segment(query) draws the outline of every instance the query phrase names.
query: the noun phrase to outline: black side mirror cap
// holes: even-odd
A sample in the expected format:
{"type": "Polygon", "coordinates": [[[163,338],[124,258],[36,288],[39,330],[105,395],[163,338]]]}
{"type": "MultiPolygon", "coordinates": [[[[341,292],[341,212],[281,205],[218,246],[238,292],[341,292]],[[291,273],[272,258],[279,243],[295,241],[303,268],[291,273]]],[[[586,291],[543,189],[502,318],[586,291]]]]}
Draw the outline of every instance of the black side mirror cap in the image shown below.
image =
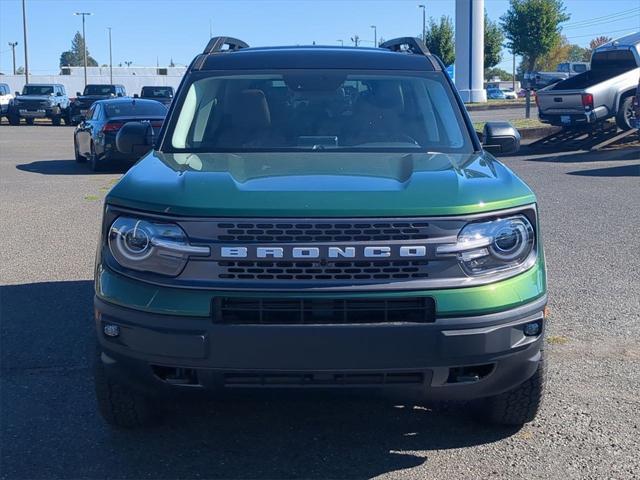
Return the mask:
{"type": "Polygon", "coordinates": [[[521,137],[517,129],[508,122],[487,122],[484,127],[483,134],[483,148],[490,153],[495,154],[508,154],[517,152],[519,150],[521,137]]]}
{"type": "Polygon", "coordinates": [[[117,150],[121,153],[140,157],[152,149],[154,141],[154,136],[153,129],[149,122],[128,122],[120,129],[116,137],[116,144],[117,150]]]}

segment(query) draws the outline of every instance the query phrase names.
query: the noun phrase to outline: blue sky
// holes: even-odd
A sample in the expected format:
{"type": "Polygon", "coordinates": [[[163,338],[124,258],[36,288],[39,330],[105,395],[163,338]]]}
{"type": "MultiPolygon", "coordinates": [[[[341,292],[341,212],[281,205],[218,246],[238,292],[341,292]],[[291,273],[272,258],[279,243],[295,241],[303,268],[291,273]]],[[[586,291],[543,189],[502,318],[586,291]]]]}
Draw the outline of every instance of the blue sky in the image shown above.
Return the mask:
{"type": "MultiPolygon", "coordinates": [[[[167,65],[172,57],[177,64],[187,64],[205,45],[209,37],[209,21],[213,26],[213,34],[235,36],[255,45],[328,44],[336,45],[341,38],[347,44],[353,35],[358,34],[366,45],[373,45],[373,31],[369,25],[377,25],[378,37],[390,38],[418,34],[421,30],[421,12],[417,7],[417,3],[426,3],[428,15],[438,18],[442,15],[454,16],[455,4],[452,0],[188,0],[27,0],[30,69],[34,74],[57,73],[60,53],[69,48],[74,33],[81,28],[81,18],[72,14],[77,11],[87,11],[95,14],[87,19],[87,44],[91,54],[100,64],[108,62],[108,26],[112,27],[114,64],[133,60],[134,65],[147,66],[156,64],[167,65]]],[[[640,12],[631,10],[640,8],[640,0],[565,0],[566,9],[571,15],[564,32],[570,40],[583,46],[598,35],[619,36],[630,31],[640,30],[640,12]],[[619,16],[590,22],[589,20],[626,11],[619,16]]],[[[23,66],[21,0],[0,0],[0,72],[9,72],[11,68],[11,50],[7,42],[18,41],[17,64],[23,66]]],[[[508,0],[485,0],[485,8],[492,19],[497,19],[508,9],[508,0]]],[[[501,67],[511,70],[511,60],[505,50],[501,67]]]]}

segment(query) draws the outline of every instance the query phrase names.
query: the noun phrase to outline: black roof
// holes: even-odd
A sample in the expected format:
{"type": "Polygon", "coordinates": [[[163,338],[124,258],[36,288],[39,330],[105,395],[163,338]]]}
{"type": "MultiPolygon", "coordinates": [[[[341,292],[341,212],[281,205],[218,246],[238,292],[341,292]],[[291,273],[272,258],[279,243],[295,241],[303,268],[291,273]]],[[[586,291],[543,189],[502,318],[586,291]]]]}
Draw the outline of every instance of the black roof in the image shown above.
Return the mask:
{"type": "Polygon", "coordinates": [[[245,69],[250,70],[273,69],[350,69],[373,70],[411,70],[432,71],[441,69],[437,60],[430,54],[425,55],[393,51],[385,48],[376,48],[321,46],[293,46],[291,47],[267,47],[243,48],[232,51],[222,51],[201,55],[195,59],[191,69],[198,70],[232,70],[245,69]]]}
{"type": "Polygon", "coordinates": [[[109,104],[109,105],[113,104],[124,103],[140,103],[144,104],[155,103],[162,103],[151,99],[136,98],[130,97],[118,97],[114,98],[99,100],[93,103],[109,104]]]}

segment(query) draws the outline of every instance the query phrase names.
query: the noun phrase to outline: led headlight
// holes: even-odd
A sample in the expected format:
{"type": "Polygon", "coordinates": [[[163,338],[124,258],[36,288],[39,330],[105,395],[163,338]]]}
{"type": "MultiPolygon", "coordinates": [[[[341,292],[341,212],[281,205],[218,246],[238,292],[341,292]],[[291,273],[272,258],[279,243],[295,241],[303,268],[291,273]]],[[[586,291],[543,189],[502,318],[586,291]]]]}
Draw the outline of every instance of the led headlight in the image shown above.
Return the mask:
{"type": "Polygon", "coordinates": [[[472,275],[481,275],[511,269],[521,268],[535,257],[535,237],[533,228],[529,220],[523,214],[510,217],[482,222],[470,223],[463,227],[458,236],[456,244],[437,246],[437,255],[456,255],[466,273],[472,275]]]}
{"type": "Polygon", "coordinates": [[[170,276],[177,276],[182,270],[191,256],[208,256],[210,252],[209,247],[191,245],[185,233],[178,225],[166,223],[159,223],[128,217],[118,217],[110,227],[108,235],[109,250],[118,264],[122,266],[133,270],[150,272],[170,276]]]}

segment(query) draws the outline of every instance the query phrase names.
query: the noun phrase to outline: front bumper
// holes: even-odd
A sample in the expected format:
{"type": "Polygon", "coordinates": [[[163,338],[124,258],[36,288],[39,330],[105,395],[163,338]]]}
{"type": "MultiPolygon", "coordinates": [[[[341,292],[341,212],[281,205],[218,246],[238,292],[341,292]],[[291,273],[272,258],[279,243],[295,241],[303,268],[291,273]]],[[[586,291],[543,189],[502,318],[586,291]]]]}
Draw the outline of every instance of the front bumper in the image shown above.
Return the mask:
{"type": "Polygon", "coordinates": [[[137,389],[152,394],[204,391],[221,391],[244,387],[405,387],[417,390],[425,397],[436,400],[467,400],[494,395],[510,389],[526,380],[536,371],[540,357],[544,327],[543,309],[546,304],[546,295],[531,302],[509,310],[485,315],[438,318],[430,324],[292,325],[232,325],[216,324],[211,317],[162,315],[129,309],[95,298],[95,319],[101,354],[100,359],[107,373],[137,389]],[[525,336],[524,325],[538,321],[543,327],[537,336],[525,336]],[[119,337],[109,337],[103,333],[106,324],[119,326],[119,337]]]}

